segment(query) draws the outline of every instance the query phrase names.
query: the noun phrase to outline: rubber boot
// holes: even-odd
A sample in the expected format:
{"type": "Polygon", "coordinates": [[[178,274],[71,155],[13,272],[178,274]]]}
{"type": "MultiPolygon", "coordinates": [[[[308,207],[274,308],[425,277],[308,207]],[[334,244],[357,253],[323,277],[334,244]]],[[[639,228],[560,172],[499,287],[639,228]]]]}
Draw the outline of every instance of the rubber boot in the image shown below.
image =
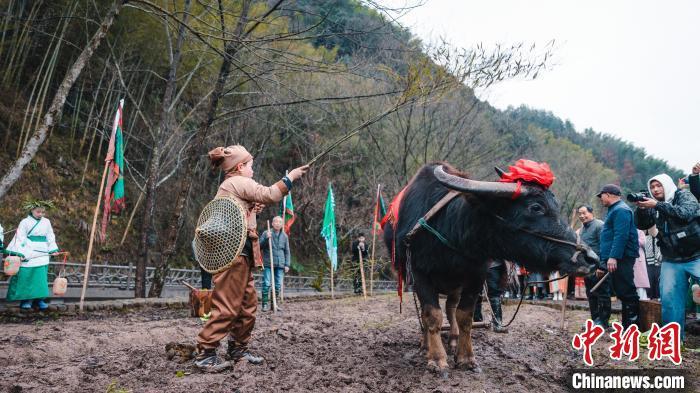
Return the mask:
{"type": "Polygon", "coordinates": [[[494,298],[489,298],[489,302],[493,313],[492,317],[493,329],[494,333],[507,333],[508,329],[502,326],[503,321],[501,300],[500,297],[492,297],[494,298]]]}
{"type": "Polygon", "coordinates": [[[264,358],[255,355],[251,353],[248,349],[246,344],[240,344],[233,341],[229,341],[228,344],[227,355],[227,359],[235,363],[241,360],[246,360],[252,364],[257,365],[261,364],[264,360],[264,358]]]}
{"type": "Polygon", "coordinates": [[[217,355],[216,349],[206,349],[200,351],[196,356],[194,360],[194,364],[197,369],[207,372],[220,372],[230,367],[231,367],[231,362],[225,361],[217,355]]]}
{"type": "Polygon", "coordinates": [[[597,318],[593,320],[595,324],[600,326],[605,329],[609,328],[609,321],[611,313],[611,300],[608,298],[597,298],[597,318]]]}
{"type": "Polygon", "coordinates": [[[32,307],[32,301],[30,300],[22,300],[20,304],[20,308],[23,310],[30,310],[32,307]]]}
{"type": "Polygon", "coordinates": [[[598,320],[600,317],[600,309],[599,300],[598,296],[590,295],[592,296],[588,296],[589,310],[590,310],[591,318],[594,322],[598,320]]]}
{"type": "Polygon", "coordinates": [[[47,310],[49,306],[48,305],[43,299],[37,299],[39,300],[35,300],[35,303],[41,312],[47,310]]]}
{"type": "Polygon", "coordinates": [[[622,323],[624,328],[626,329],[633,324],[639,324],[639,305],[638,301],[636,302],[627,302],[622,304],[622,323]]]}
{"type": "Polygon", "coordinates": [[[281,299],[280,295],[280,291],[278,290],[276,290],[276,311],[282,311],[281,303],[282,303],[280,299],[281,299]]]}
{"type": "Polygon", "coordinates": [[[481,295],[476,302],[473,317],[473,321],[476,322],[482,322],[483,320],[481,295]]]}
{"type": "Polygon", "coordinates": [[[262,305],[261,310],[262,312],[266,312],[270,310],[270,305],[269,307],[268,300],[269,297],[268,292],[270,291],[264,290],[262,292],[262,305]]]}

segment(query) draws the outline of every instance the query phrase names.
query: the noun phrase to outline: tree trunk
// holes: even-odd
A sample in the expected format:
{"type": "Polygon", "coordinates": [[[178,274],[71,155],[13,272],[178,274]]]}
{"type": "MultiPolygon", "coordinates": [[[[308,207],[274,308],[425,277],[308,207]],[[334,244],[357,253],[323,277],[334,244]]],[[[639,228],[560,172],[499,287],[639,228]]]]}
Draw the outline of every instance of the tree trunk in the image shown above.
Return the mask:
{"type": "MultiPolygon", "coordinates": [[[[177,84],[177,71],[180,61],[182,47],[186,31],[185,25],[189,14],[191,1],[186,0],[184,6],[184,17],[178,33],[177,41],[171,59],[171,65],[162,104],[161,122],[155,134],[151,159],[149,163],[146,187],[146,205],[143,215],[141,237],[141,247],[142,253],[141,258],[137,263],[135,289],[135,297],[145,297],[145,290],[146,265],[148,260],[148,236],[154,229],[154,220],[156,196],[160,165],[163,152],[161,139],[163,135],[169,135],[173,124],[171,106],[175,95],[177,84]]],[[[155,268],[153,282],[148,295],[150,297],[158,297],[161,293],[166,273],[162,267],[162,258],[155,268]]]]}
{"type": "Polygon", "coordinates": [[[99,28],[65,75],[42,122],[24,147],[19,157],[0,180],[0,201],[21,176],[23,168],[32,160],[47,137],[49,130],[61,116],[67,95],[85,66],[113,23],[121,8],[129,0],[115,0],[99,28]]]}
{"type": "MultiPolygon", "coordinates": [[[[184,220],[183,211],[192,183],[196,161],[209,133],[211,125],[215,120],[219,101],[224,91],[225,84],[229,77],[233,60],[242,45],[242,40],[231,40],[226,43],[224,56],[216,83],[211,95],[211,98],[204,117],[197,130],[194,143],[189,147],[181,165],[185,172],[178,178],[182,179],[178,184],[177,198],[166,237],[161,261],[163,270],[167,269],[169,261],[176,250],[178,234],[184,220]]],[[[247,17],[250,7],[250,1],[244,1],[239,19],[233,33],[235,37],[243,38],[245,25],[248,21],[247,17]]],[[[272,10],[279,6],[280,1],[261,19],[269,15],[272,10]]],[[[154,286],[162,288],[162,283],[156,285],[154,282],[154,286]]],[[[162,273],[156,275],[164,279],[162,273]]],[[[252,28],[245,33],[251,33],[252,28]]]]}

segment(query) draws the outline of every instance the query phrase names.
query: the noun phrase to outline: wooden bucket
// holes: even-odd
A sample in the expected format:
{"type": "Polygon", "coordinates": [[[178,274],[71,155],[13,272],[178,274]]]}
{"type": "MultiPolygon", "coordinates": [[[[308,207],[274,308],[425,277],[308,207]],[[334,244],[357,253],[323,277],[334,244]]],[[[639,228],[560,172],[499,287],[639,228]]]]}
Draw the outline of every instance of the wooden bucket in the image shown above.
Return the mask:
{"type": "Polygon", "coordinates": [[[654,300],[640,300],[639,306],[640,314],[639,323],[639,327],[642,332],[645,332],[651,329],[652,323],[656,323],[661,327],[661,305],[660,301],[654,300]]]}

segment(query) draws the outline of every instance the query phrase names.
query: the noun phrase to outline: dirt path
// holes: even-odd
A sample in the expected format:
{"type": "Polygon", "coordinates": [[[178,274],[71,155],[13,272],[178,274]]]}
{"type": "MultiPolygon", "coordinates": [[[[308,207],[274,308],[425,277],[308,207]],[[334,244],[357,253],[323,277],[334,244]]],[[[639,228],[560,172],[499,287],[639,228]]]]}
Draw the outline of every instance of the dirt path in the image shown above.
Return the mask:
{"type": "MultiPolygon", "coordinates": [[[[570,332],[564,335],[558,329],[560,312],[546,307],[527,305],[521,311],[509,334],[497,334],[481,329],[474,330],[475,348],[482,374],[452,369],[448,380],[426,370],[424,358],[418,347],[419,329],[410,297],[404,306],[404,314],[399,314],[397,296],[383,296],[364,303],[360,298],[290,303],[285,305],[284,314],[260,314],[251,348],[268,359],[265,365],[256,366],[240,363],[234,370],[218,374],[198,374],[189,363],[181,364],[166,359],[164,347],[169,342],[192,342],[201,325],[198,319],[188,318],[185,310],[145,309],[128,313],[92,314],[86,319],[42,320],[21,324],[8,323],[0,325],[0,391],[25,392],[115,392],[122,390],[134,392],[420,392],[514,392],[518,391],[553,392],[565,391],[564,378],[567,369],[582,366],[581,356],[571,349],[571,337],[583,324],[586,312],[578,311],[567,312],[570,332]]],[[[603,367],[630,367],[622,363],[606,361],[607,338],[596,343],[595,362],[603,367]]],[[[696,353],[685,353],[682,367],[697,375],[700,370],[700,356],[696,353]]],[[[633,366],[651,367],[648,361],[640,361],[633,366]]],[[[515,306],[507,306],[505,313],[510,316],[515,306]]],[[[669,367],[669,361],[654,367],[669,367]]]]}

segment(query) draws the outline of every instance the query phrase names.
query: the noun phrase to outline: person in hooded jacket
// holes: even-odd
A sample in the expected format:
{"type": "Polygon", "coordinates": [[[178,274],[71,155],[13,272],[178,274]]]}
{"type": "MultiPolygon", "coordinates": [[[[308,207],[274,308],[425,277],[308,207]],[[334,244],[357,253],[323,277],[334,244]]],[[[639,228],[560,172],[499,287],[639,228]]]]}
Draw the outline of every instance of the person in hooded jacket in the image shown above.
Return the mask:
{"type": "Polygon", "coordinates": [[[691,193],[696,197],[696,199],[700,200],[700,161],[693,166],[691,174],[688,177],[688,182],[691,193]]]}
{"type": "Polygon", "coordinates": [[[650,179],[647,184],[652,197],[636,203],[638,208],[635,212],[635,217],[638,228],[644,230],[651,228],[655,225],[658,230],[658,240],[661,251],[662,259],[660,279],[660,289],[662,313],[662,324],[677,322],[681,328],[681,339],[685,339],[684,327],[685,323],[686,293],[688,293],[689,277],[700,279],[700,233],[697,233],[700,225],[700,205],[695,197],[687,190],[678,190],[669,174],[660,174],[650,179]]]}

